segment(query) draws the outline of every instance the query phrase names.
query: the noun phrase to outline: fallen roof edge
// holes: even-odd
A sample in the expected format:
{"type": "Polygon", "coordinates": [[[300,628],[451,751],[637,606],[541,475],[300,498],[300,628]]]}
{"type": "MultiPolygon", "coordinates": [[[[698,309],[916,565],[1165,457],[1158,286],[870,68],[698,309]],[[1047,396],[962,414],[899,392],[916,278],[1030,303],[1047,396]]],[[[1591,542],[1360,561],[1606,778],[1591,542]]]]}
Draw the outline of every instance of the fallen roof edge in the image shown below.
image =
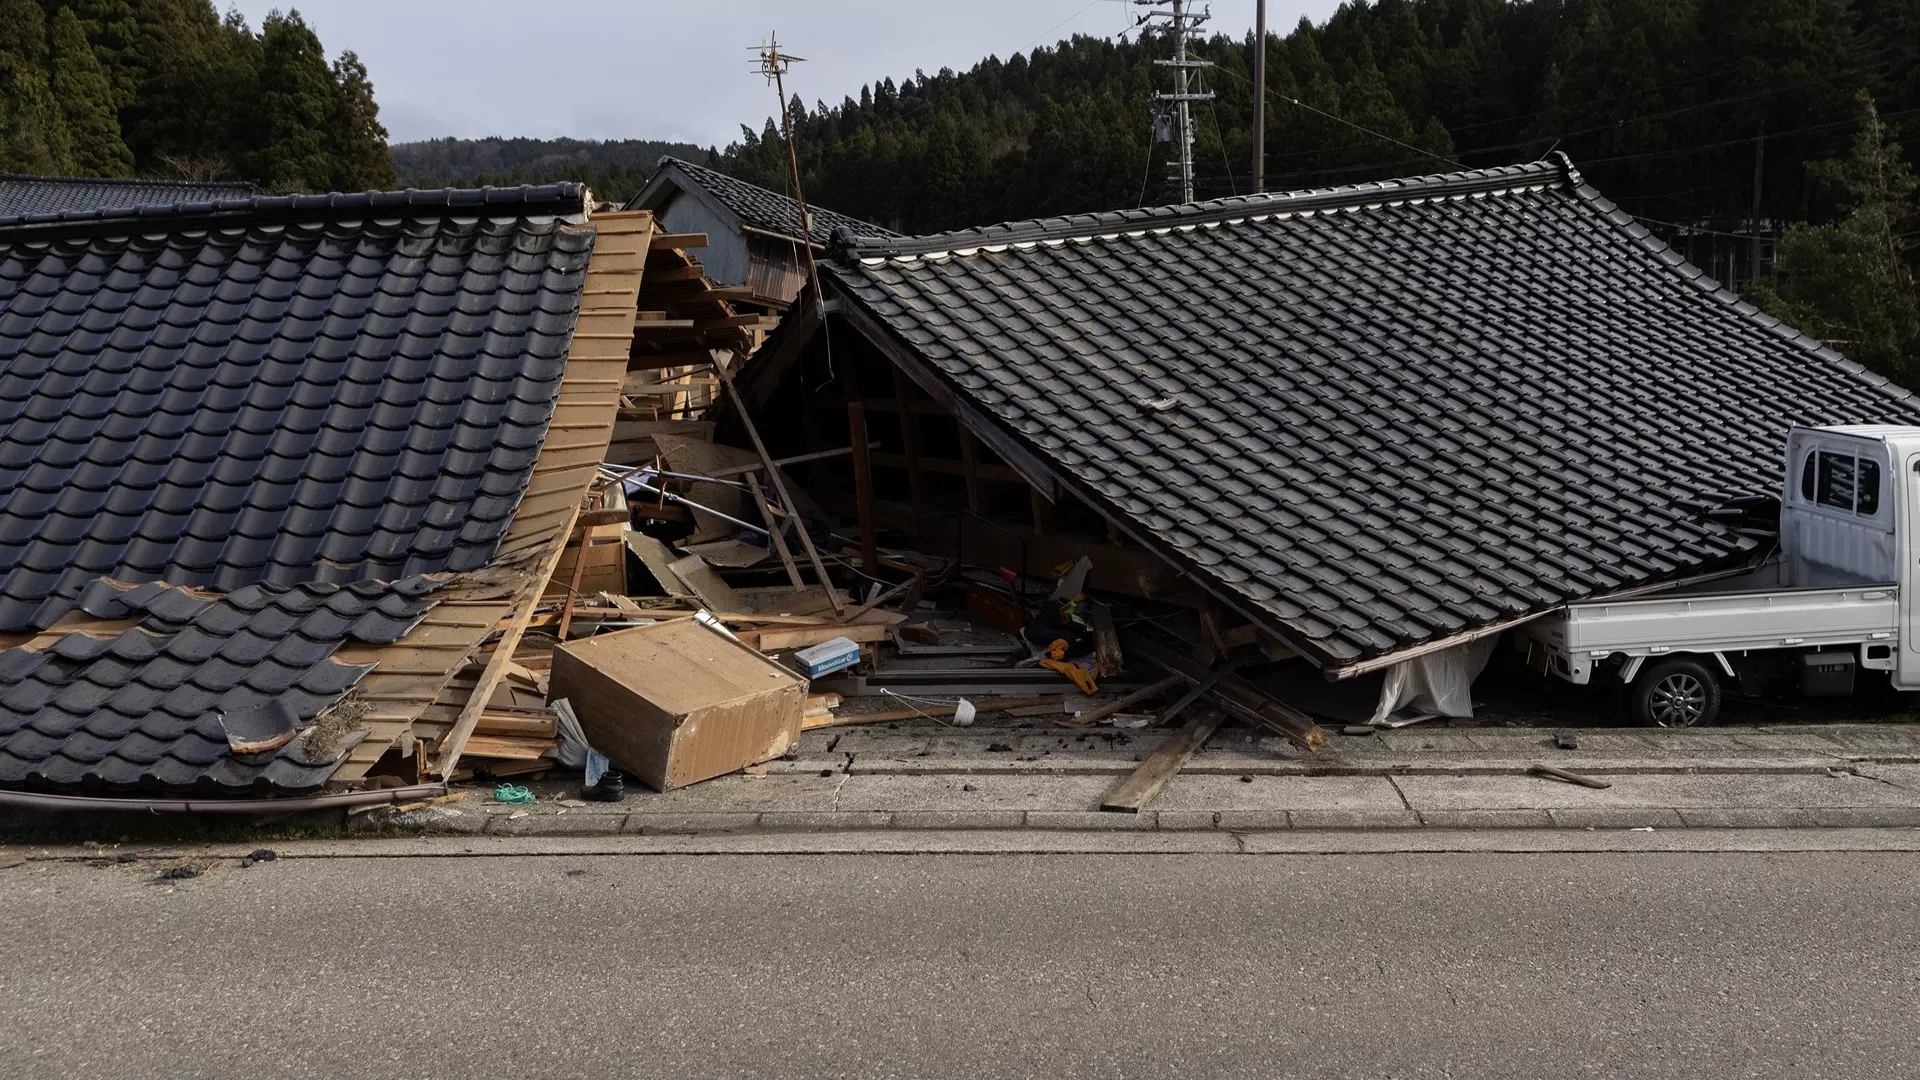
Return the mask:
{"type": "Polygon", "coordinates": [[[1332,187],[1229,197],[1205,202],[1010,222],[970,229],[898,239],[858,234],[844,228],[835,230],[829,254],[836,260],[880,260],[929,256],[1140,231],[1169,231],[1275,215],[1361,208],[1424,199],[1481,196],[1514,189],[1559,184],[1573,189],[1579,177],[1563,154],[1530,163],[1332,187]]]}
{"type": "Polygon", "coordinates": [[[574,182],[508,187],[417,189],[317,195],[253,196],[225,200],[72,211],[0,219],[0,241],[46,240],[156,229],[174,230],[272,224],[320,223],[374,217],[453,216],[517,217],[582,215],[586,212],[586,187],[574,182]]]}

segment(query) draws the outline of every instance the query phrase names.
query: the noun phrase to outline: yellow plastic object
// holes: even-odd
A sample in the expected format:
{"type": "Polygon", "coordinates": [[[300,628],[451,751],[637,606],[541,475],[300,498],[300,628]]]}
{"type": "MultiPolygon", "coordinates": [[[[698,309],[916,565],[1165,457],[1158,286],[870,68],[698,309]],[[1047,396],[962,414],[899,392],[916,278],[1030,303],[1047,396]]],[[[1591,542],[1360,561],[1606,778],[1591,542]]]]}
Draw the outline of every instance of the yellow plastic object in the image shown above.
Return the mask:
{"type": "Polygon", "coordinates": [[[1080,664],[1058,659],[1047,658],[1039,661],[1039,665],[1063,674],[1073,681],[1082,693],[1092,695],[1100,693],[1093,673],[1080,664]]]}

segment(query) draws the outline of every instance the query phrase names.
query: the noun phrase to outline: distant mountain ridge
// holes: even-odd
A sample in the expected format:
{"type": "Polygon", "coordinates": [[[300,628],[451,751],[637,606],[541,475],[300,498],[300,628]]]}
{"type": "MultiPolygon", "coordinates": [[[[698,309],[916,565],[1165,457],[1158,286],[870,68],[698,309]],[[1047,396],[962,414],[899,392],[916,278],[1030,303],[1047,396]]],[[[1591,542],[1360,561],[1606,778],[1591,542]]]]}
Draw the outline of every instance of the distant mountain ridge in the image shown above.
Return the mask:
{"type": "Polygon", "coordinates": [[[712,151],[688,143],[652,140],[587,140],[567,138],[548,139],[491,137],[479,139],[446,138],[392,144],[391,152],[402,185],[422,188],[543,183],[564,180],[585,181],[599,200],[623,201],[639,191],[661,156],[670,155],[705,165],[714,156],[712,151]]]}

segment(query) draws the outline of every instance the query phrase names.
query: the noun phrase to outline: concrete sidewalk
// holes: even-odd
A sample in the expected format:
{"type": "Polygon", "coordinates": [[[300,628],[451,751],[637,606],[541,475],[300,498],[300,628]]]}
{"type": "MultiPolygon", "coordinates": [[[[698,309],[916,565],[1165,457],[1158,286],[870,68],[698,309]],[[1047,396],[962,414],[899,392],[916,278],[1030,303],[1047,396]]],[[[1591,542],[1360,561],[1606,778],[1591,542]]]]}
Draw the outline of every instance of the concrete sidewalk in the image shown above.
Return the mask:
{"type": "Polygon", "coordinates": [[[1670,731],[1641,729],[1582,729],[1578,751],[1554,750],[1551,731],[1533,728],[1417,728],[1359,737],[1333,735],[1326,751],[1312,756],[1279,739],[1237,729],[1222,730],[1143,814],[1105,813],[1098,808],[1106,792],[1167,736],[1165,732],[1067,731],[1042,721],[1006,721],[962,729],[924,722],[808,732],[791,755],[749,775],[735,774],[666,794],[635,790],[619,805],[581,803],[565,781],[533,784],[538,803],[516,806],[492,801],[490,788],[476,785],[462,801],[406,812],[381,809],[351,818],[355,830],[537,836],[851,830],[1178,830],[1465,829],[1920,827],[1920,725],[1831,725],[1670,731]],[[1528,774],[1538,762],[1609,780],[1611,787],[1600,791],[1528,774]]]}

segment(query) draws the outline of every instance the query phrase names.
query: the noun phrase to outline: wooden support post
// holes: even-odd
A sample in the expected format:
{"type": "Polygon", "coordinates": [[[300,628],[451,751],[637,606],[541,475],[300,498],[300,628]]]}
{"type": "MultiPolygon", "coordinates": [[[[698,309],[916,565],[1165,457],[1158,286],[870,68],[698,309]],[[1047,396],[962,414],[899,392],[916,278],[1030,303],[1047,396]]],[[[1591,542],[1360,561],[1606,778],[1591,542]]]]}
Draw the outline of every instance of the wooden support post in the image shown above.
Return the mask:
{"type": "Polygon", "coordinates": [[[1055,504],[1037,489],[1029,486],[1034,532],[1036,536],[1045,536],[1055,531],[1055,504]]]}
{"type": "Polygon", "coordinates": [[[892,370],[898,407],[904,453],[907,464],[910,503],[917,513],[925,504],[924,478],[920,467],[921,439],[918,414],[912,407],[907,376],[895,366],[892,370]]]}
{"type": "Polygon", "coordinates": [[[1087,605],[1087,612],[1093,629],[1096,648],[1097,665],[1095,673],[1099,678],[1110,678],[1120,675],[1124,666],[1124,656],[1111,609],[1104,603],[1093,601],[1087,605]]]}
{"type": "Polygon", "coordinates": [[[788,492],[778,467],[765,445],[729,372],[724,368],[718,368],[720,379],[733,403],[739,419],[749,436],[768,474],[769,479],[784,508],[794,519],[802,545],[837,615],[844,616],[846,609],[845,603],[832,583],[795,502],[788,492]]]}
{"type": "Polygon", "coordinates": [[[576,604],[579,589],[583,576],[588,546],[591,538],[592,526],[581,523],[585,513],[577,512],[571,532],[579,541],[576,551],[576,561],[563,603],[561,616],[557,631],[557,639],[563,643],[566,639],[576,604]]]}
{"type": "MultiPolygon", "coordinates": [[[[1101,809],[1107,811],[1137,813],[1146,807],[1217,730],[1224,718],[1219,711],[1211,711],[1196,718],[1162,744],[1131,774],[1114,787],[1103,800],[1101,809]]],[[[1181,700],[1183,704],[1197,698],[1201,691],[1197,689],[1181,700]]]]}
{"type": "MultiPolygon", "coordinates": [[[[778,511],[769,504],[755,474],[750,472],[745,475],[745,481],[757,506],[766,509],[769,522],[769,536],[789,576],[793,589],[797,592],[805,591],[806,585],[784,537],[778,511]]],[[[800,527],[804,528],[804,522],[799,522],[800,527]]]]}
{"type": "Polygon", "coordinates": [[[860,531],[862,568],[868,574],[875,573],[878,567],[877,542],[872,505],[873,494],[867,422],[863,403],[856,400],[847,403],[857,510],[860,531]]]}
{"type": "Polygon", "coordinates": [[[481,674],[472,694],[440,744],[434,774],[444,779],[450,776],[517,648],[573,533],[580,508],[576,505],[569,517],[567,526],[554,539],[549,550],[534,569],[534,575],[481,674]]]}
{"type": "Polygon", "coordinates": [[[968,509],[976,514],[982,511],[980,492],[978,450],[974,436],[964,425],[960,425],[959,430],[963,469],[968,509]]]}

